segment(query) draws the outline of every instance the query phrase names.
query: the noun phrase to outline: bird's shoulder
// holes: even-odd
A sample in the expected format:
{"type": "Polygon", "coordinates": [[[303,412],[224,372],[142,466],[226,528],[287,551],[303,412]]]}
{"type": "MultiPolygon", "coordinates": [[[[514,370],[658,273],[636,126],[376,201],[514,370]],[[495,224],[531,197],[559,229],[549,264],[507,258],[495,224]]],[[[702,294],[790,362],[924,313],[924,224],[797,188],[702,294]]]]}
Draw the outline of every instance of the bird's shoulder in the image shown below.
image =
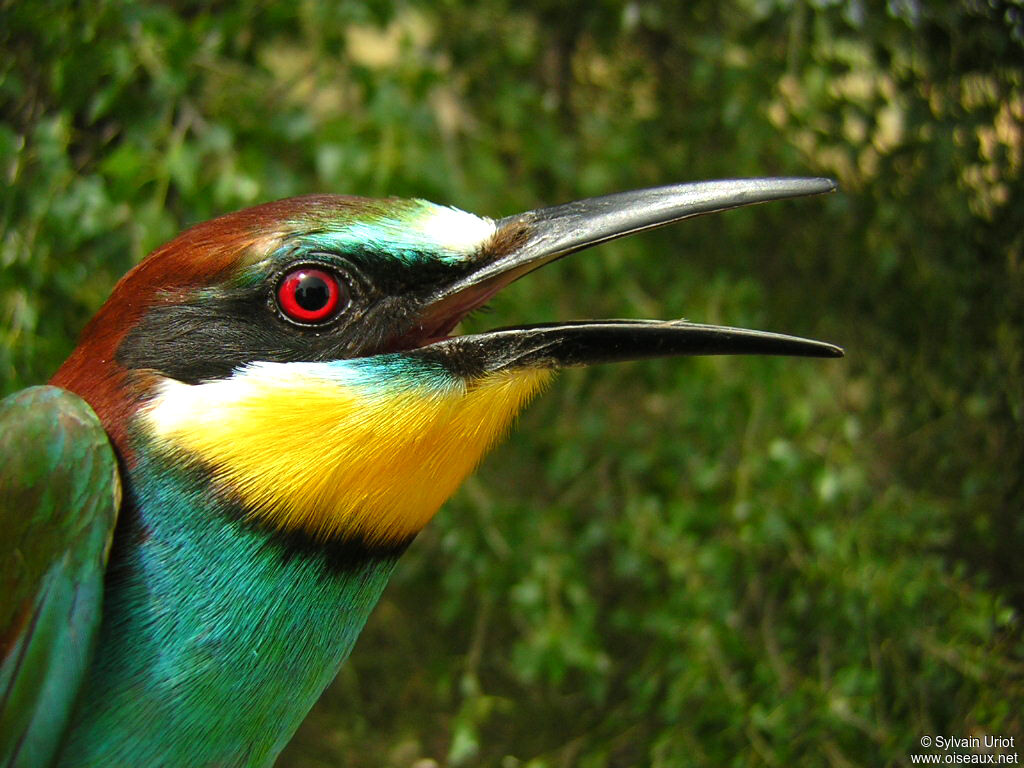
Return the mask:
{"type": "Polygon", "coordinates": [[[48,385],[26,389],[0,400],[0,612],[0,764],[36,767],[51,763],[90,658],[100,616],[104,572],[120,501],[120,484],[116,455],[98,418],[86,401],[68,391],[48,385]]]}

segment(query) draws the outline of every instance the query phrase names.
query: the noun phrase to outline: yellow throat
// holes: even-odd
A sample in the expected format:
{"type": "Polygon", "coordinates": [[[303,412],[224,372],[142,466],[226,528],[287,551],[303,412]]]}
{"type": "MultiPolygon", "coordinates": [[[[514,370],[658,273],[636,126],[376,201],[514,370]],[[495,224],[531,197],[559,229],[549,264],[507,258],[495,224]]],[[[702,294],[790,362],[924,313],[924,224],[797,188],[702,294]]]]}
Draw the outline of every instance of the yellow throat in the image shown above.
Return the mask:
{"type": "Polygon", "coordinates": [[[231,378],[190,385],[167,378],[141,415],[156,444],[212,471],[214,483],[235,492],[252,516],[285,530],[302,530],[320,539],[360,538],[370,545],[397,544],[419,532],[508,428],[516,415],[550,378],[549,370],[532,369],[498,372],[468,382],[430,363],[387,355],[385,364],[374,358],[326,363],[255,363],[235,373],[231,378]]]}

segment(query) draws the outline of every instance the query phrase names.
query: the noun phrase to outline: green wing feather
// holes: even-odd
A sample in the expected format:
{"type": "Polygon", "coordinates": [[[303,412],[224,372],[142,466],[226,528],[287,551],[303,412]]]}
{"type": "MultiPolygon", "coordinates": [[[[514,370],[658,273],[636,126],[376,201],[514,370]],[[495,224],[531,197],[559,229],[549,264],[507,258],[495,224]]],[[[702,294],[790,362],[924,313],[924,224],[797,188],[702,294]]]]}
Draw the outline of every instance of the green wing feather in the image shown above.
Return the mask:
{"type": "Polygon", "coordinates": [[[49,385],[23,390],[0,401],[0,767],[41,768],[53,762],[92,652],[100,618],[104,572],[120,499],[120,486],[115,455],[103,427],[87,402],[69,392],[49,385]]]}

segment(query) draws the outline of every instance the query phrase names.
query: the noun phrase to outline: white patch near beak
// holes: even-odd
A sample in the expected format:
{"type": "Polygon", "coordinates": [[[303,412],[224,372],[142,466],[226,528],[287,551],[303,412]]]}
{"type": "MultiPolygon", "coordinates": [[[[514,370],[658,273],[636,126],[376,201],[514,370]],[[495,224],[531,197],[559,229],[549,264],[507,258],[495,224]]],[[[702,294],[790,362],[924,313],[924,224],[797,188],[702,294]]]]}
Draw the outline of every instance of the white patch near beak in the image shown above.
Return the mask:
{"type": "Polygon", "coordinates": [[[459,254],[466,258],[476,255],[495,233],[496,225],[492,219],[478,216],[456,208],[429,203],[425,208],[423,215],[410,224],[419,231],[424,241],[436,244],[448,254],[459,254]]]}

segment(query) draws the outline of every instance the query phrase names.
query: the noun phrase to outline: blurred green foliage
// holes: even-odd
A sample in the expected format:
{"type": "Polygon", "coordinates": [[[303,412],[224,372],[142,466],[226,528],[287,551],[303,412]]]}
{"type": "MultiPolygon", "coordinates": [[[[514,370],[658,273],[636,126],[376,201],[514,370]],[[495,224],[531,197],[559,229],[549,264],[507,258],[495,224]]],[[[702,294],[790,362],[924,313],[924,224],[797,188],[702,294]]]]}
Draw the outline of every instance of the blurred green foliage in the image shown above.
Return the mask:
{"type": "Polygon", "coordinates": [[[184,226],[258,201],[313,191],[420,196],[494,216],[588,195],[691,179],[778,174],[834,175],[843,193],[706,218],[578,255],[510,289],[473,326],[599,316],[677,316],[819,336],[846,346],[844,362],[712,358],[610,367],[565,374],[410,550],[347,666],[280,762],[285,766],[470,766],[905,765],[923,734],[1012,736],[1024,744],[1024,235],[1024,11],[1019,2],[788,0],[416,3],[158,3],[1,0],[0,5],[0,381],[3,393],[47,378],[121,273],[184,226]]]}

